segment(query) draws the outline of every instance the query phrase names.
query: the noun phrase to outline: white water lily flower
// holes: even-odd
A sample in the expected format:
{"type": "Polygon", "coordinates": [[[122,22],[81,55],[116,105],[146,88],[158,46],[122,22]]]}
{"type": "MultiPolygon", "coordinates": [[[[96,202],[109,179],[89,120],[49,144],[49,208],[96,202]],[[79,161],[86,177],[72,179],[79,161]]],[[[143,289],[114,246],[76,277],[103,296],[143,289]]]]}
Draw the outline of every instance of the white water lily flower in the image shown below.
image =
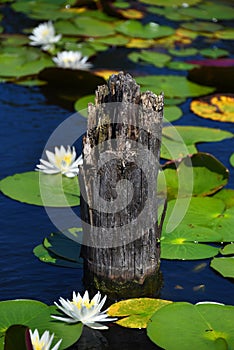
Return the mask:
{"type": "Polygon", "coordinates": [[[53,60],[58,67],[65,68],[75,69],[84,70],[89,70],[92,66],[92,64],[87,62],[88,58],[89,57],[82,57],[82,56],[81,52],[77,51],[63,51],[58,53],[56,57],[53,58],[53,60]]]}
{"type": "Polygon", "coordinates": [[[54,334],[50,335],[49,331],[45,331],[40,338],[39,333],[37,329],[36,328],[34,332],[32,332],[31,329],[29,330],[31,342],[32,344],[33,350],[58,350],[60,345],[62,341],[62,339],[59,340],[53,348],[50,348],[54,337],[54,334]]]}
{"type": "Polygon", "coordinates": [[[76,152],[74,147],[67,146],[67,151],[64,146],[59,147],[61,148],[55,147],[55,151],[54,153],[47,150],[46,149],[46,153],[48,160],[48,161],[41,159],[40,160],[40,164],[36,165],[36,170],[40,171],[46,174],[55,174],[60,173],[70,178],[77,176],[79,172],[79,170],[78,166],[82,164],[83,164],[83,159],[81,154],[75,161],[76,156],[76,152]]]}
{"type": "Polygon", "coordinates": [[[55,35],[55,29],[51,21],[40,24],[35,28],[34,28],[32,32],[32,35],[29,36],[30,41],[31,39],[30,45],[35,46],[41,46],[43,50],[49,50],[54,47],[55,42],[56,43],[61,39],[61,35],[55,35]]]}
{"type": "Polygon", "coordinates": [[[108,318],[107,310],[101,312],[100,311],[104,304],[106,300],[106,295],[101,301],[101,295],[99,291],[90,302],[88,291],[86,291],[83,297],[78,293],[73,292],[73,296],[72,301],[61,298],[59,299],[61,306],[55,302],[55,304],[64,314],[68,316],[68,318],[64,317],[56,316],[50,316],[55,319],[69,323],[74,323],[81,322],[85,325],[91,328],[96,329],[102,330],[104,329],[108,329],[108,327],[100,324],[97,322],[102,322],[113,321],[117,318],[108,318]]]}

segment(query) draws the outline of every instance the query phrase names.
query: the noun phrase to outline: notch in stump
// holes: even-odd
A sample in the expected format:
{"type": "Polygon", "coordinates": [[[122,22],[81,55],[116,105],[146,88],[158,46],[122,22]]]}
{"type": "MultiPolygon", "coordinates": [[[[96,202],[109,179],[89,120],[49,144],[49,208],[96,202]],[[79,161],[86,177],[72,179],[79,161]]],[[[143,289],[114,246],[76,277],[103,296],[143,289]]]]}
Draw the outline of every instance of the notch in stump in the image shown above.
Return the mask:
{"type": "Polygon", "coordinates": [[[157,295],[161,285],[160,264],[160,247],[161,227],[158,223],[158,208],[161,203],[156,193],[161,141],[163,114],[163,94],[156,95],[149,91],[141,93],[140,88],[130,74],[120,73],[109,78],[107,85],[99,86],[96,92],[95,104],[88,104],[88,124],[87,133],[83,140],[83,164],[80,168],[79,177],[81,192],[81,216],[84,235],[81,255],[84,260],[84,282],[87,287],[97,289],[114,298],[124,298],[157,295]]]}

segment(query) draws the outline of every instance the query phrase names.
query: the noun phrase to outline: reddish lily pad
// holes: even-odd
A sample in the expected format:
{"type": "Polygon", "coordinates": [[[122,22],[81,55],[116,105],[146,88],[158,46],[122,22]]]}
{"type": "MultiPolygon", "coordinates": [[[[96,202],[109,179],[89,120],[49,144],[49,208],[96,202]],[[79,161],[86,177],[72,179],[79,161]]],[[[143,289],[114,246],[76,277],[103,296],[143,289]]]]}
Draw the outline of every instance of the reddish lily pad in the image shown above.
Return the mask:
{"type": "Polygon", "coordinates": [[[234,122],[234,94],[215,94],[207,97],[201,98],[197,100],[192,100],[190,107],[193,112],[199,116],[208,119],[216,120],[224,122],[234,122]]]}

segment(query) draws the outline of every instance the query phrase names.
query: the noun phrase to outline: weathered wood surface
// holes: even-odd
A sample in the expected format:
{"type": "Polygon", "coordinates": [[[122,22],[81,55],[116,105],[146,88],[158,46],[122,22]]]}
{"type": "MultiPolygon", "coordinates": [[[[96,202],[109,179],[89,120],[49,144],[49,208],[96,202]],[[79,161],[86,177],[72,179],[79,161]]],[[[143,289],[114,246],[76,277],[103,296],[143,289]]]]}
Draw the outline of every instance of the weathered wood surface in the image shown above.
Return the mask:
{"type": "Polygon", "coordinates": [[[156,188],[161,139],[163,112],[163,95],[156,95],[151,92],[140,93],[140,88],[129,74],[121,72],[117,75],[113,75],[109,78],[108,85],[99,86],[96,92],[95,105],[89,104],[88,109],[88,124],[87,133],[83,141],[83,153],[84,163],[80,168],[79,179],[81,191],[81,216],[83,223],[84,236],[82,250],[82,256],[84,260],[84,280],[86,284],[115,297],[154,295],[160,284],[160,242],[161,228],[157,221],[158,202],[156,188]]]}

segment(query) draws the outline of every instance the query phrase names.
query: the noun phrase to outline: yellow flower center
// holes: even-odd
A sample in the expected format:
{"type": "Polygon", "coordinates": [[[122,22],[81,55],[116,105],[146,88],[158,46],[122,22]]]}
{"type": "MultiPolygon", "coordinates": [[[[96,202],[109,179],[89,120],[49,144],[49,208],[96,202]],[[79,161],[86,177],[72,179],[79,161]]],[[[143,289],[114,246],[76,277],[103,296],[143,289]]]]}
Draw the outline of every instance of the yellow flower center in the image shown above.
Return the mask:
{"type": "Polygon", "coordinates": [[[77,302],[75,301],[71,302],[79,309],[81,309],[82,306],[84,306],[89,309],[90,308],[95,304],[93,301],[89,302],[90,301],[82,301],[82,300],[77,302]]]}
{"type": "Polygon", "coordinates": [[[42,32],[42,36],[45,37],[49,34],[49,31],[46,27],[42,32]]]}
{"type": "Polygon", "coordinates": [[[33,349],[36,350],[41,350],[45,344],[40,342],[38,338],[33,342],[32,346],[33,344],[33,349]]]}
{"type": "Polygon", "coordinates": [[[60,169],[64,169],[65,168],[71,164],[72,156],[71,154],[66,154],[68,155],[64,155],[62,158],[58,156],[57,157],[55,156],[56,163],[58,168],[60,169]]]}

